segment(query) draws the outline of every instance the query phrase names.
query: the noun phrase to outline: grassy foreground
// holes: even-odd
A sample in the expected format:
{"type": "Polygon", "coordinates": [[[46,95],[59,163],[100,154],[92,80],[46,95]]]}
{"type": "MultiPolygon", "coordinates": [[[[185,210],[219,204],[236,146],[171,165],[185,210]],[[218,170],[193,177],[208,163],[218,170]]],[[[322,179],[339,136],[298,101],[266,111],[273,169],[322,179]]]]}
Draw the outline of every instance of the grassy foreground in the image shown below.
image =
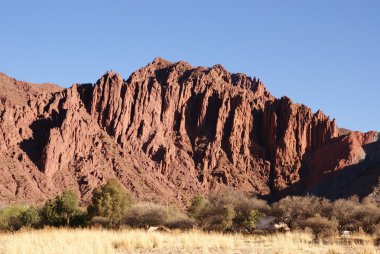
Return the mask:
{"type": "Polygon", "coordinates": [[[263,236],[246,236],[239,234],[206,233],[198,231],[162,233],[158,232],[147,232],[140,230],[123,230],[79,229],[53,229],[27,230],[14,233],[8,233],[0,234],[0,254],[15,254],[51,253],[60,254],[77,254],[81,253],[88,254],[133,253],[264,253],[285,253],[317,253],[336,254],[340,253],[367,254],[373,254],[378,253],[370,238],[360,244],[351,243],[345,244],[330,241],[326,243],[313,243],[311,235],[304,233],[292,233],[263,236]]]}

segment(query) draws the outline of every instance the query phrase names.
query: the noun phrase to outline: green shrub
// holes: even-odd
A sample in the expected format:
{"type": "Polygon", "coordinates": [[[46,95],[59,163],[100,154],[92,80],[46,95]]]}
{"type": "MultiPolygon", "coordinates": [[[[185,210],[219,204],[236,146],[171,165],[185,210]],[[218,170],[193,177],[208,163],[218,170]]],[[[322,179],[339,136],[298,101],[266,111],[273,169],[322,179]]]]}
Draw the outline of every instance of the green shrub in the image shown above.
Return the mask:
{"type": "Polygon", "coordinates": [[[73,226],[73,220],[80,212],[78,205],[78,199],[75,193],[70,190],[66,190],[61,194],[57,196],[54,200],[48,200],[42,209],[42,216],[44,220],[45,224],[53,226],[73,226]]]}
{"type": "Polygon", "coordinates": [[[88,225],[88,217],[87,212],[80,209],[77,209],[72,215],[70,222],[70,226],[75,227],[83,227],[88,225]]]}
{"type": "Polygon", "coordinates": [[[20,217],[23,227],[37,227],[40,225],[41,219],[39,213],[39,212],[36,208],[32,207],[28,207],[30,208],[26,208],[21,212],[20,217]]]}
{"type": "Polygon", "coordinates": [[[116,180],[109,180],[106,184],[98,187],[94,189],[92,198],[92,202],[88,208],[88,212],[90,217],[99,216],[109,219],[110,223],[114,225],[118,224],[125,213],[127,208],[132,204],[130,197],[116,180]]]}
{"type": "Polygon", "coordinates": [[[40,223],[40,219],[38,211],[34,207],[30,207],[15,205],[11,205],[0,210],[0,229],[2,230],[13,231],[21,229],[23,227],[38,227],[40,223]]]}

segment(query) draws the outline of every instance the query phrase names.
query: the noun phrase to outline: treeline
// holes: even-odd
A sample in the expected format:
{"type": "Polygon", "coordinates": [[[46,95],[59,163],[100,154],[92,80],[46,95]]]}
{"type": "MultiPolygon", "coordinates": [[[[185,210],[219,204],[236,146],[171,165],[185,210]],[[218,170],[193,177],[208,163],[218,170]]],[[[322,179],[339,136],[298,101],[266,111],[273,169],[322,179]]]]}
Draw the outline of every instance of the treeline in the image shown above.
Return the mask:
{"type": "Polygon", "coordinates": [[[91,202],[87,208],[81,208],[77,197],[73,191],[65,191],[39,208],[28,206],[13,205],[5,207],[0,210],[0,230],[7,231],[14,231],[24,228],[41,228],[45,226],[62,227],[78,227],[99,226],[111,228],[129,227],[140,228],[147,228],[151,226],[161,226],[171,229],[185,229],[197,228],[208,231],[256,233],[264,231],[269,232],[271,227],[257,229],[258,221],[270,218],[272,223],[280,223],[285,224],[292,230],[311,230],[317,238],[334,235],[344,231],[363,231],[370,234],[380,234],[380,207],[371,197],[360,201],[357,197],[346,199],[340,199],[332,202],[326,199],[312,196],[290,196],[270,205],[266,202],[257,198],[248,196],[238,191],[230,189],[225,189],[205,197],[198,195],[194,196],[186,211],[171,206],[151,203],[133,203],[131,198],[116,181],[110,180],[104,185],[100,186],[94,190],[91,202]]]}

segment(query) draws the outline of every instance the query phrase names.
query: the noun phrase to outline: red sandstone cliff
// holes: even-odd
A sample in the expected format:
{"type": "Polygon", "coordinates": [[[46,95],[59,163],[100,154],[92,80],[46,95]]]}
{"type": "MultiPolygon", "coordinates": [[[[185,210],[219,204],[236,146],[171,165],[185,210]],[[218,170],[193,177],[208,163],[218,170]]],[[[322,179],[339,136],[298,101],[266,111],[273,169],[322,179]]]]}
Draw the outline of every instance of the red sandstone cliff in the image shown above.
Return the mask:
{"type": "MultiPolygon", "coordinates": [[[[126,81],[112,71],[107,73],[93,85],[75,85],[67,90],[51,85],[33,85],[8,78],[4,75],[0,76],[0,165],[0,202],[17,201],[39,202],[67,188],[75,189],[84,201],[88,200],[92,189],[110,178],[116,178],[139,199],[163,199],[184,204],[195,192],[206,192],[226,185],[262,195],[277,197],[283,194],[316,190],[319,185],[335,179],[326,172],[345,171],[346,167],[359,164],[367,158],[359,149],[365,150],[366,145],[377,142],[377,133],[364,134],[355,132],[340,136],[336,123],[319,111],[314,114],[304,105],[294,104],[287,96],[277,100],[268,92],[260,81],[242,74],[231,74],[220,65],[209,68],[199,67],[195,68],[184,62],[172,63],[157,57],[153,62],[135,72],[126,81]]],[[[371,160],[371,167],[377,168],[380,149],[372,148],[368,153],[376,159],[371,160]]]]}

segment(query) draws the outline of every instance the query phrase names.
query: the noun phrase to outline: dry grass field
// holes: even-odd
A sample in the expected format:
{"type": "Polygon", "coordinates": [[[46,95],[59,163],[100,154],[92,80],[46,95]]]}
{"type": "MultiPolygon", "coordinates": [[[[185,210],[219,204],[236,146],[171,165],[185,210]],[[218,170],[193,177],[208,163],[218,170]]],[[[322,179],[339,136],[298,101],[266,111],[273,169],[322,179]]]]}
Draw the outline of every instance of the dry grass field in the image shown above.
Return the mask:
{"type": "Polygon", "coordinates": [[[20,232],[0,234],[0,254],[7,254],[81,254],[142,253],[261,253],[265,254],[274,253],[282,254],[311,253],[342,254],[346,253],[359,254],[373,254],[380,253],[373,244],[372,237],[360,236],[363,241],[359,243],[342,244],[337,241],[330,241],[323,243],[313,243],[311,235],[304,233],[292,233],[263,236],[246,236],[239,234],[206,233],[198,231],[161,233],[162,232],[147,232],[140,230],[123,230],[79,229],[46,229],[42,230],[25,230],[20,232]]]}

